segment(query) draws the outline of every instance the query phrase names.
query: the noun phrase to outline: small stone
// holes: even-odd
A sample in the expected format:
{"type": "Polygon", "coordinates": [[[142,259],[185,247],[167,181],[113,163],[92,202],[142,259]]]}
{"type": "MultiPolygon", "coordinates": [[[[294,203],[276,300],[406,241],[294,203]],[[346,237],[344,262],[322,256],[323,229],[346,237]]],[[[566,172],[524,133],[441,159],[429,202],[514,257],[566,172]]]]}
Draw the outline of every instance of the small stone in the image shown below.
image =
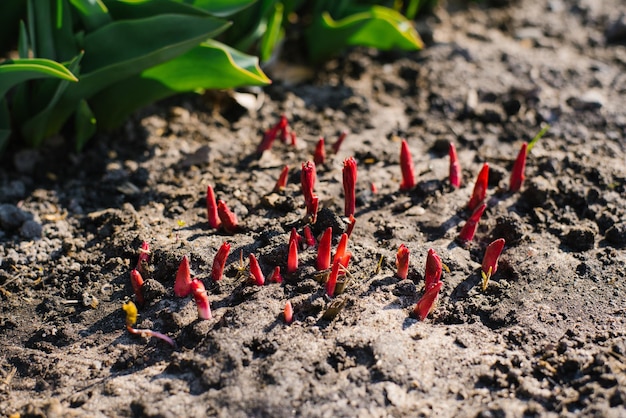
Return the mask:
{"type": "Polygon", "coordinates": [[[598,91],[589,91],[579,97],[569,97],[566,101],[567,104],[575,110],[580,111],[590,111],[599,109],[602,107],[605,100],[604,96],[598,91]]]}
{"type": "Polygon", "coordinates": [[[607,241],[611,244],[618,248],[622,248],[626,247],[626,223],[622,222],[612,225],[607,231],[605,236],[607,241]]]}
{"type": "Polygon", "coordinates": [[[42,236],[43,227],[39,222],[32,220],[26,220],[20,228],[20,234],[24,239],[29,240],[40,239],[42,236]]]}
{"type": "Polygon", "coordinates": [[[28,218],[28,214],[24,211],[14,205],[8,204],[0,205],[0,228],[6,231],[12,231],[18,229],[28,218]]]}

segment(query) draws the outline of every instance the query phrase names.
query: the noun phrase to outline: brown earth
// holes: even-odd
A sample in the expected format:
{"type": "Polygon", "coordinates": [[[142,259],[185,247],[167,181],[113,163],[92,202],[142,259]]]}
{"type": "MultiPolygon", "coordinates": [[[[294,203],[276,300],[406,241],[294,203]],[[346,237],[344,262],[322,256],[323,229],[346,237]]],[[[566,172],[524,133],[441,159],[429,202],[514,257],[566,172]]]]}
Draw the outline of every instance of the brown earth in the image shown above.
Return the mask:
{"type": "Polygon", "coordinates": [[[438,9],[418,25],[428,47],[419,53],[378,52],[359,48],[331,61],[301,82],[310,70],[290,64],[268,69],[276,82],[270,87],[236,99],[255,99],[246,109],[233,100],[234,93],[182,97],[142,110],[117,133],[100,136],[78,155],[56,138],[42,150],[6,153],[0,171],[0,415],[51,416],[244,417],[321,416],[443,416],[447,417],[626,416],[626,18],[621,0],[526,0],[438,9]],[[315,235],[333,225],[335,245],[344,227],[341,176],[342,159],[353,155],[358,163],[356,226],[350,241],[352,281],[338,299],[346,305],[333,320],[322,318],[330,303],[314,269],[315,249],[302,250],[297,274],[284,274],[290,228],[303,229],[304,206],[299,184],[301,163],[310,159],[319,135],[332,144],[343,129],[350,132],[341,150],[319,167],[316,190],[323,208],[313,229],[315,235]],[[121,304],[134,296],[128,278],[143,240],[151,246],[151,270],[137,327],[160,331],[177,340],[176,350],[156,338],[148,340],[126,332],[121,304]],[[422,323],[410,314],[421,294],[427,249],[434,248],[448,267],[437,309],[422,323]],[[469,249],[454,242],[469,213],[465,206],[482,163],[490,163],[488,206],[469,249]],[[192,273],[207,285],[214,318],[200,322],[192,298],[175,298],[172,287],[179,259],[190,254],[192,273]],[[207,227],[204,193],[210,183],[238,216],[243,228],[233,236],[207,227]],[[530,140],[547,122],[552,126],[530,153],[522,192],[508,193],[509,170],[522,142],[530,140]],[[296,148],[278,142],[260,158],[254,152],[263,134],[284,112],[298,136],[296,148]],[[279,264],[286,283],[255,286],[238,270],[240,252],[256,254],[266,276],[279,264]],[[498,269],[485,292],[480,289],[480,264],[486,245],[499,236],[508,240],[498,269]],[[408,140],[418,175],[416,188],[400,193],[399,136],[408,140]],[[448,185],[447,142],[455,142],[463,170],[463,186],[456,191],[448,185]],[[233,244],[223,282],[213,283],[209,278],[213,257],[224,240],[233,244]],[[403,242],[412,253],[408,280],[395,278],[395,252],[403,242]],[[292,169],[285,192],[270,193],[284,163],[292,169]],[[294,323],[285,326],[281,312],[288,299],[294,306],[294,323]]]}

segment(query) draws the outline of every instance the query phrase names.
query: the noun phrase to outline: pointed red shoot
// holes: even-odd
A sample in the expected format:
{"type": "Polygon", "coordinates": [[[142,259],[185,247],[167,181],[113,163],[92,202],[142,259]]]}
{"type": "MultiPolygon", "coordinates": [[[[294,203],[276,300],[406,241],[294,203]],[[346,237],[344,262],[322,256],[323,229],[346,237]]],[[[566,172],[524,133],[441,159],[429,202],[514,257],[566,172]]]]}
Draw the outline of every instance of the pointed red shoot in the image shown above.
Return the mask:
{"type": "Polygon", "coordinates": [[[263,286],[265,282],[265,278],[261,270],[257,259],[255,255],[251,253],[249,256],[250,270],[250,274],[256,285],[263,286]]]}
{"type": "Polygon", "coordinates": [[[376,183],[371,182],[370,185],[370,189],[372,194],[376,194],[378,191],[378,189],[376,185],[374,184],[376,183]]]}
{"type": "Polygon", "coordinates": [[[318,270],[325,270],[330,267],[331,257],[332,227],[328,227],[324,232],[319,242],[316,266],[318,270]]]}
{"type": "Polygon", "coordinates": [[[345,233],[341,236],[337,249],[333,258],[333,264],[339,262],[343,259],[344,259],[347,253],[348,235],[345,233]]]}
{"type": "Polygon", "coordinates": [[[303,239],[301,235],[299,235],[295,227],[293,228],[292,228],[289,239],[289,244],[290,246],[292,242],[295,241],[297,246],[300,246],[301,242],[302,244],[302,239],[303,239]]]}
{"type": "Polygon", "coordinates": [[[225,266],[230,250],[231,246],[228,242],[224,242],[219,249],[214,259],[211,272],[211,276],[213,281],[220,281],[223,277],[223,273],[225,266]]]}
{"type": "Polygon", "coordinates": [[[288,259],[287,266],[287,273],[291,274],[296,272],[298,268],[298,250],[296,240],[290,242],[289,247],[288,259]]]}
{"type": "Polygon", "coordinates": [[[313,247],[316,245],[316,241],[310,228],[309,225],[305,225],[303,229],[304,235],[304,242],[306,246],[306,248],[313,247]]]}
{"type": "Polygon", "coordinates": [[[467,205],[469,210],[473,210],[481,204],[485,199],[487,191],[488,185],[489,167],[488,163],[484,163],[482,168],[478,175],[473,191],[472,196],[470,200],[467,205]]]}
{"type": "Polygon", "coordinates": [[[149,263],[150,251],[148,242],[143,241],[139,250],[139,256],[136,268],[142,276],[148,277],[149,271],[149,263]]]}
{"type": "Polygon", "coordinates": [[[274,192],[278,192],[283,191],[286,187],[288,178],[289,166],[285,165],[282,170],[276,183],[274,188],[274,192]]]}
{"type": "Polygon", "coordinates": [[[324,138],[320,137],[315,149],[314,156],[314,162],[317,166],[318,165],[324,164],[326,158],[325,143],[324,138]]]}
{"type": "Polygon", "coordinates": [[[288,301],[285,305],[283,312],[283,316],[286,324],[291,324],[293,320],[293,309],[292,305],[290,301],[288,301]]]}
{"type": "Polygon", "coordinates": [[[486,249],[484,257],[482,263],[482,286],[483,292],[487,288],[490,277],[497,271],[498,265],[498,260],[501,253],[504,247],[505,243],[505,239],[501,238],[490,243],[486,249]]]}
{"type": "Polygon", "coordinates": [[[349,157],[343,161],[343,183],[345,202],[344,209],[344,213],[346,217],[354,215],[356,199],[355,189],[357,178],[357,165],[356,161],[353,157],[349,157]]]}
{"type": "Polygon", "coordinates": [[[472,214],[461,230],[458,237],[459,241],[464,244],[470,242],[473,238],[477,229],[478,224],[481,217],[486,208],[486,204],[484,203],[476,209],[472,214]]]}
{"type": "Polygon", "coordinates": [[[319,201],[318,197],[314,195],[310,203],[310,205],[307,205],[307,214],[308,220],[311,224],[315,224],[316,223],[317,215],[318,211],[319,201]]]}
{"type": "Polygon", "coordinates": [[[284,135],[286,138],[287,123],[288,125],[287,118],[283,115],[282,115],[279,122],[277,123],[271,128],[265,131],[263,140],[262,141],[257,148],[257,153],[260,154],[269,149],[270,149],[279,131],[281,132],[281,139],[284,135]]]}
{"type": "Polygon", "coordinates": [[[211,185],[208,185],[207,190],[206,204],[207,210],[208,223],[210,228],[216,229],[220,226],[221,222],[218,216],[217,204],[213,189],[211,185]]]}
{"type": "Polygon", "coordinates": [[[311,161],[308,161],[302,164],[301,177],[301,186],[303,195],[308,209],[310,203],[314,196],[314,188],[316,180],[316,168],[315,163],[311,161]]]}
{"type": "Polygon", "coordinates": [[[455,188],[459,188],[461,184],[461,180],[462,176],[460,164],[459,164],[455,145],[450,141],[449,148],[449,161],[450,159],[449,168],[449,180],[451,185],[455,188]]]}
{"type": "Polygon", "coordinates": [[[197,306],[198,315],[200,319],[205,320],[211,319],[212,316],[208,296],[203,282],[197,279],[193,279],[190,286],[195,302],[197,306]]]}
{"type": "Polygon", "coordinates": [[[406,279],[408,275],[410,250],[403,244],[401,244],[398,251],[396,255],[396,263],[397,271],[396,275],[401,279],[406,279]]]}
{"type": "Polygon", "coordinates": [[[347,136],[347,132],[343,130],[335,143],[333,144],[332,149],[333,153],[336,154],[337,154],[342,144],[347,136]]]}
{"type": "Polygon", "coordinates": [[[190,287],[191,281],[190,268],[188,256],[184,255],[179,265],[175,280],[174,289],[175,295],[179,297],[186,297],[191,291],[190,287]]]}
{"type": "Polygon", "coordinates": [[[290,145],[295,148],[297,140],[296,133],[293,131],[291,131],[290,134],[290,145]]]}
{"type": "Polygon", "coordinates": [[[414,309],[414,314],[422,321],[434,310],[438,296],[444,282],[439,281],[424,293],[417,303],[414,309]]]}
{"type": "Polygon", "coordinates": [[[326,283],[326,292],[329,297],[333,297],[334,295],[335,290],[339,273],[340,263],[338,262],[334,262],[332,268],[331,272],[326,283]]]}
{"type": "Polygon", "coordinates": [[[525,169],[528,143],[524,142],[522,145],[515,162],[511,173],[509,191],[514,192],[518,191],[520,189],[525,177],[524,173],[525,169]]]}
{"type": "Polygon", "coordinates": [[[433,249],[429,249],[427,256],[426,266],[425,271],[425,286],[426,292],[435,285],[440,282],[442,271],[443,266],[441,260],[439,256],[433,249]]]}
{"type": "Polygon", "coordinates": [[[349,222],[348,226],[346,230],[346,234],[348,235],[348,239],[350,237],[356,223],[356,220],[353,215],[350,215],[349,218],[349,222]]]}
{"type": "Polygon", "coordinates": [[[281,115],[279,122],[277,124],[278,129],[280,132],[280,137],[282,142],[286,144],[289,133],[289,127],[287,118],[285,115],[281,115]]]}
{"type": "Polygon", "coordinates": [[[400,186],[400,190],[403,191],[411,190],[415,185],[415,179],[414,168],[411,153],[407,142],[404,138],[401,145],[400,162],[402,177],[402,181],[400,186]]]}
{"type": "Polygon", "coordinates": [[[217,207],[218,215],[221,221],[223,229],[230,234],[234,234],[238,229],[238,221],[236,215],[227,207],[226,203],[222,200],[218,200],[217,207]]]}
{"type": "Polygon", "coordinates": [[[283,282],[283,278],[280,271],[280,266],[276,266],[274,269],[272,274],[270,278],[270,282],[273,283],[281,283],[283,282]]]}
{"type": "Polygon", "coordinates": [[[143,305],[145,301],[144,300],[142,289],[144,283],[143,279],[141,275],[137,269],[133,269],[130,274],[131,283],[133,290],[135,294],[135,299],[139,305],[143,305]]]}

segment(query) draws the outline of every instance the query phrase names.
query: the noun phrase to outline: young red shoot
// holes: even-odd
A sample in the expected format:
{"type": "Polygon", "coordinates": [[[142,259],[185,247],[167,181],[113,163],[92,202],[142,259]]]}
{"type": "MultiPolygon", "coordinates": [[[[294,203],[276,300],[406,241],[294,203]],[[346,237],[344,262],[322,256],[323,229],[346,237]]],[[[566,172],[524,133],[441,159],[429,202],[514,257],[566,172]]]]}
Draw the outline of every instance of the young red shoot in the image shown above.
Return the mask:
{"type": "Polygon", "coordinates": [[[283,114],[278,122],[271,128],[265,131],[263,140],[262,141],[257,148],[257,153],[260,154],[269,149],[270,149],[279,131],[284,142],[287,135],[288,123],[287,119],[283,114]]]}
{"type": "Polygon", "coordinates": [[[286,164],[282,170],[276,183],[274,188],[274,192],[278,192],[282,191],[286,188],[287,184],[289,168],[286,164]]]}
{"type": "Polygon", "coordinates": [[[451,185],[455,188],[459,188],[461,184],[461,179],[462,177],[460,164],[459,164],[455,145],[450,141],[449,148],[449,158],[450,162],[449,167],[449,180],[451,185]]]}
{"type": "Polygon", "coordinates": [[[195,302],[197,306],[198,315],[200,319],[205,320],[211,319],[212,316],[208,296],[203,282],[197,279],[193,279],[191,283],[191,290],[194,297],[195,302]]]}
{"type": "Polygon", "coordinates": [[[469,201],[467,206],[469,210],[473,210],[481,204],[485,199],[487,191],[488,185],[489,167],[488,163],[484,163],[482,168],[478,175],[473,191],[472,196],[469,201]]]}
{"type": "Polygon", "coordinates": [[[352,156],[343,161],[343,183],[345,203],[344,208],[344,213],[346,217],[353,216],[355,211],[356,197],[355,190],[357,178],[357,165],[356,161],[352,156]]]}
{"type": "Polygon", "coordinates": [[[289,239],[289,245],[291,245],[291,243],[295,241],[296,245],[299,246],[301,245],[303,239],[301,235],[299,234],[298,233],[295,227],[293,228],[292,228],[289,239]]]}
{"type": "Polygon", "coordinates": [[[207,211],[208,223],[210,228],[217,229],[222,224],[218,215],[218,208],[216,200],[212,186],[208,184],[207,191],[206,203],[207,211]]]}
{"type": "Polygon", "coordinates": [[[378,189],[376,185],[374,184],[376,183],[371,182],[370,185],[370,190],[372,194],[376,194],[378,191],[378,189]]]}
{"type": "Polygon", "coordinates": [[[333,264],[331,272],[326,283],[326,292],[329,297],[333,297],[334,295],[338,277],[339,273],[340,263],[338,262],[333,262],[333,264]]]}
{"type": "Polygon", "coordinates": [[[143,294],[142,289],[144,283],[143,279],[141,275],[137,269],[132,269],[130,275],[131,283],[135,296],[136,301],[140,306],[144,304],[144,298],[143,294]]]}
{"type": "Polygon", "coordinates": [[[136,270],[143,276],[148,276],[149,272],[149,263],[150,251],[148,242],[143,241],[139,250],[139,254],[138,261],[136,266],[136,270]]]}
{"type": "Polygon", "coordinates": [[[137,321],[138,314],[136,305],[132,301],[128,301],[122,305],[122,307],[126,314],[126,325],[128,332],[135,335],[139,335],[143,337],[151,337],[160,339],[166,342],[172,346],[176,348],[176,343],[169,337],[161,333],[154,331],[146,329],[137,329],[133,328],[133,327],[137,321]]]}
{"type": "Polygon", "coordinates": [[[492,275],[496,273],[498,266],[498,260],[501,253],[503,249],[505,244],[505,238],[501,238],[490,243],[486,249],[484,257],[482,263],[482,269],[481,273],[482,277],[482,289],[484,292],[487,288],[489,280],[492,275]]]}
{"type": "Polygon", "coordinates": [[[270,278],[270,282],[273,283],[281,283],[283,282],[283,278],[280,271],[280,266],[276,266],[274,269],[272,274],[270,278]]]}
{"type": "Polygon", "coordinates": [[[443,265],[439,256],[433,249],[429,249],[427,256],[425,272],[425,286],[426,292],[435,285],[440,282],[440,277],[441,279],[443,265]]]}
{"type": "Polygon", "coordinates": [[[281,115],[281,117],[277,125],[279,129],[280,133],[280,138],[283,143],[286,143],[289,136],[289,126],[288,121],[285,115],[281,115]]]}
{"type": "Polygon", "coordinates": [[[318,270],[325,270],[330,267],[331,257],[332,227],[328,227],[324,232],[319,242],[316,266],[318,270]]]}
{"type": "Polygon", "coordinates": [[[324,164],[326,158],[325,143],[324,138],[320,137],[315,149],[314,156],[314,162],[317,166],[318,165],[324,164]]]}
{"type": "Polygon", "coordinates": [[[353,215],[350,215],[349,218],[349,222],[348,226],[346,230],[346,233],[349,239],[356,223],[356,220],[353,215]]]}
{"type": "Polygon", "coordinates": [[[261,270],[257,259],[255,255],[251,253],[249,256],[250,274],[256,285],[263,286],[265,282],[265,278],[261,270]]]}
{"type": "Polygon", "coordinates": [[[303,229],[304,235],[304,242],[306,246],[306,248],[313,247],[316,245],[316,241],[310,228],[309,225],[305,225],[303,229]]]}
{"type": "Polygon", "coordinates": [[[289,249],[287,267],[287,273],[291,274],[296,272],[298,268],[298,249],[297,242],[295,240],[291,241],[290,240],[289,249]]]}
{"type": "Polygon", "coordinates": [[[398,251],[396,255],[396,263],[397,271],[396,275],[401,279],[406,279],[408,275],[410,250],[403,244],[401,244],[398,251]]]}
{"type": "Polygon", "coordinates": [[[288,301],[285,305],[283,312],[283,314],[284,320],[286,324],[291,324],[293,320],[293,309],[292,305],[290,301],[288,301]]]}
{"type": "Polygon", "coordinates": [[[228,242],[224,242],[218,250],[214,259],[211,272],[211,276],[213,281],[218,281],[222,280],[225,266],[230,250],[231,246],[228,242]]]}
{"type": "Polygon", "coordinates": [[[510,180],[509,191],[514,192],[518,191],[520,189],[525,177],[524,173],[526,164],[527,148],[527,144],[525,141],[522,145],[512,169],[510,180]]]}
{"type": "Polygon", "coordinates": [[[403,138],[401,145],[400,159],[400,163],[402,175],[402,181],[400,187],[400,191],[405,191],[413,189],[415,185],[415,179],[414,168],[411,153],[407,141],[403,138]]]}
{"type": "Polygon", "coordinates": [[[430,288],[426,290],[424,294],[419,300],[416,305],[414,309],[414,314],[422,321],[434,310],[438,296],[444,282],[439,281],[430,288]]]}
{"type": "Polygon", "coordinates": [[[176,276],[174,287],[174,292],[176,296],[181,297],[186,297],[191,291],[191,280],[189,260],[185,254],[180,262],[178,270],[176,276]]]}
{"type": "Polygon", "coordinates": [[[236,215],[227,207],[226,203],[222,200],[218,200],[217,207],[218,215],[221,221],[222,226],[225,231],[230,234],[234,234],[238,229],[238,221],[236,215]]]}
{"type": "Polygon", "coordinates": [[[347,266],[347,263],[342,262],[346,257],[349,253],[347,252],[348,236],[345,232],[341,237],[338,245],[337,249],[333,258],[333,264],[339,262],[345,266],[347,266]]]}
{"type": "Polygon", "coordinates": [[[319,202],[319,200],[317,196],[313,196],[312,201],[311,199],[310,205],[307,205],[307,215],[308,219],[311,224],[315,224],[316,222],[318,210],[319,202]]]}
{"type": "Polygon", "coordinates": [[[335,143],[333,144],[332,149],[333,153],[336,154],[337,154],[342,144],[347,136],[347,132],[343,130],[335,143]]]}
{"type": "Polygon", "coordinates": [[[301,179],[301,183],[302,191],[304,198],[308,216],[314,216],[316,213],[316,203],[313,201],[317,199],[316,198],[314,192],[314,188],[316,180],[316,170],[315,163],[311,161],[308,161],[302,164],[301,179]]]}
{"type": "Polygon", "coordinates": [[[297,140],[296,133],[293,131],[291,131],[290,134],[290,145],[295,148],[297,140]]]}
{"type": "Polygon", "coordinates": [[[458,239],[461,243],[465,244],[471,241],[474,236],[480,219],[482,215],[486,208],[486,204],[484,203],[474,211],[461,230],[459,234],[458,239]]]}

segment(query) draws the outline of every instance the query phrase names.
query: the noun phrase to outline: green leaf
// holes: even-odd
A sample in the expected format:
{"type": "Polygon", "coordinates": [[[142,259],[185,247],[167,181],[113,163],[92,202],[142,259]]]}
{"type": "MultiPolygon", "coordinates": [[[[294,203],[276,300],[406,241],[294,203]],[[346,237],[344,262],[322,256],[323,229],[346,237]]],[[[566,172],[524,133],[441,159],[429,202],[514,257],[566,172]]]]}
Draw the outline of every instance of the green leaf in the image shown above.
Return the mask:
{"type": "Polygon", "coordinates": [[[75,141],[76,151],[81,151],[88,139],[90,139],[95,133],[97,128],[96,119],[91,109],[85,100],[81,100],[75,114],[75,141]]]}
{"type": "Polygon", "coordinates": [[[175,0],[178,1],[193,5],[193,6],[204,10],[216,16],[221,17],[229,16],[254,4],[258,0],[175,0]]]}
{"type": "Polygon", "coordinates": [[[28,0],[27,5],[28,21],[29,37],[32,50],[35,57],[56,60],[56,54],[53,39],[53,22],[55,21],[51,2],[47,1],[28,0]]]}
{"type": "Polygon", "coordinates": [[[18,46],[18,56],[24,59],[29,57],[29,47],[28,36],[24,22],[25,21],[20,21],[19,29],[18,46]]]}
{"type": "Polygon", "coordinates": [[[57,0],[56,10],[57,22],[53,31],[54,43],[56,54],[56,60],[60,62],[70,61],[79,54],[78,40],[73,31],[72,10],[66,0],[57,0]]]}
{"type": "Polygon", "coordinates": [[[187,2],[181,2],[174,0],[104,0],[110,14],[115,20],[130,19],[138,19],[165,14],[177,14],[203,16],[209,16],[210,13],[200,8],[195,7],[187,2]]]}
{"type": "Polygon", "coordinates": [[[6,99],[0,97],[0,152],[7,146],[8,140],[11,135],[10,116],[6,99]]]}
{"type": "Polygon", "coordinates": [[[53,77],[75,82],[78,80],[70,70],[61,64],[47,59],[18,59],[14,60],[10,60],[0,63],[0,98],[3,97],[10,88],[20,83],[30,79],[53,77]]]}
{"type": "Polygon", "coordinates": [[[308,44],[310,53],[315,60],[323,59],[339,51],[347,46],[361,45],[385,50],[386,49],[398,48],[406,50],[417,50],[422,48],[423,44],[413,25],[404,16],[389,8],[378,6],[373,6],[365,11],[354,14],[337,21],[332,18],[329,13],[323,13],[319,19],[313,23],[308,34],[308,44]]]}
{"type": "Polygon", "coordinates": [[[261,38],[260,53],[261,60],[265,61],[269,60],[276,46],[280,41],[283,38],[284,32],[282,28],[283,14],[284,8],[282,3],[277,3],[275,6],[274,12],[270,15],[265,32],[261,38]]]}
{"type": "Polygon", "coordinates": [[[107,8],[101,0],[69,0],[73,7],[77,10],[80,17],[87,31],[92,31],[102,27],[112,22],[112,20],[107,8]]]}
{"type": "Polygon", "coordinates": [[[546,124],[535,136],[530,142],[527,147],[527,151],[526,154],[528,155],[537,142],[545,135],[550,128],[550,124],[546,124]]]}
{"type": "Polygon", "coordinates": [[[266,85],[271,82],[258,66],[258,61],[256,57],[244,54],[214,40],[209,40],[177,58],[145,71],[139,76],[121,82],[94,96],[91,102],[100,127],[109,128],[115,127],[137,108],[180,92],[187,92],[202,89],[217,89],[232,88],[247,85],[266,85]]]}

